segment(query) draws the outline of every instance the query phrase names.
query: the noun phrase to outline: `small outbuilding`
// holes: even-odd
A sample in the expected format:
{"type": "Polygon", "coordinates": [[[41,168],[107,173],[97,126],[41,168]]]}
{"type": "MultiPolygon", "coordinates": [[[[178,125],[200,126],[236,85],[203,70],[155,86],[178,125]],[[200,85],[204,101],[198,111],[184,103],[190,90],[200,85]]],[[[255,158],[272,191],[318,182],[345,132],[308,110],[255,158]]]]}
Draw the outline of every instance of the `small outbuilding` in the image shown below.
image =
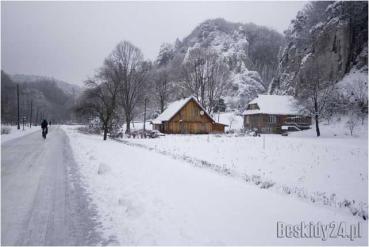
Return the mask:
{"type": "Polygon", "coordinates": [[[243,114],[244,116],[244,128],[247,129],[257,130],[262,133],[281,133],[286,130],[295,131],[309,129],[311,124],[311,117],[303,114],[299,110],[298,105],[293,96],[267,95],[258,95],[258,97],[248,103],[247,107],[243,114]]]}
{"type": "Polygon", "coordinates": [[[157,130],[163,133],[174,134],[199,134],[220,133],[224,133],[225,128],[226,124],[217,123],[210,115],[193,96],[173,102],[168,105],[167,109],[155,119],[151,122],[153,125],[153,129],[157,130]]]}

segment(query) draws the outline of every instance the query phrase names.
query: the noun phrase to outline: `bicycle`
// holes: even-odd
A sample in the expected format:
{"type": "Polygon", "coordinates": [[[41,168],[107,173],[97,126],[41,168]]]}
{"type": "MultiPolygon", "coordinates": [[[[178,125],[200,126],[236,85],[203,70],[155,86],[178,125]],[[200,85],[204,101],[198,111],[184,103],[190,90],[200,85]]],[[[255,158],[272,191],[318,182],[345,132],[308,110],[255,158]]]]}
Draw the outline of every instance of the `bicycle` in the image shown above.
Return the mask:
{"type": "Polygon", "coordinates": [[[47,128],[43,128],[42,131],[42,136],[45,140],[46,138],[47,132],[48,134],[47,128]]]}

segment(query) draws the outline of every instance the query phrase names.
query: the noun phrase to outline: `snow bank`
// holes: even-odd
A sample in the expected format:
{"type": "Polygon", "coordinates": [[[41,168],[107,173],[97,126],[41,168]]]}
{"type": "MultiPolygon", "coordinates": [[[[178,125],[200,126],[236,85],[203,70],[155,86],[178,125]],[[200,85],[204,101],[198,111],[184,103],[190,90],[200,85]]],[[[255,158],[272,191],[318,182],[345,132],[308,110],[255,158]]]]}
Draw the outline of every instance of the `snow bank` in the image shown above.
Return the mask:
{"type": "Polygon", "coordinates": [[[22,125],[20,130],[17,129],[17,126],[15,126],[1,125],[1,128],[8,128],[10,129],[10,133],[8,134],[2,134],[1,137],[1,142],[2,144],[6,142],[32,133],[38,131],[40,131],[40,137],[41,135],[41,131],[40,126],[33,126],[32,128],[26,127],[23,131],[22,125]]]}

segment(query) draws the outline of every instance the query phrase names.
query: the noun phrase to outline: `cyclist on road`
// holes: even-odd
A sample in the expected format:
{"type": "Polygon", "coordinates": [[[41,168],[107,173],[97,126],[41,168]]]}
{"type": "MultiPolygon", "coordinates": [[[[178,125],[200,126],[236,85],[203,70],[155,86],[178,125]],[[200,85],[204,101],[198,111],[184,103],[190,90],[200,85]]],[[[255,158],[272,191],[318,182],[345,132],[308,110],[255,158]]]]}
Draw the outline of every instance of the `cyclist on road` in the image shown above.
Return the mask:
{"type": "Polygon", "coordinates": [[[42,132],[42,136],[45,140],[46,138],[46,136],[48,132],[48,123],[46,119],[44,119],[41,124],[42,132]]]}

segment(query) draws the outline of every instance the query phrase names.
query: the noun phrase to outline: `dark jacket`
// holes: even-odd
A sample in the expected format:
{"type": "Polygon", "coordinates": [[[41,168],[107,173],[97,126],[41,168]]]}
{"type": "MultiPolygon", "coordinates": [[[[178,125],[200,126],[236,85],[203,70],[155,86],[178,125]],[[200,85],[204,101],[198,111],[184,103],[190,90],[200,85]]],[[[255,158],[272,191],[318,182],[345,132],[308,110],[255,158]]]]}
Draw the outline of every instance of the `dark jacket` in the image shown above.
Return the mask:
{"type": "Polygon", "coordinates": [[[43,120],[41,124],[41,128],[43,129],[48,127],[48,122],[45,120],[43,120]]]}

